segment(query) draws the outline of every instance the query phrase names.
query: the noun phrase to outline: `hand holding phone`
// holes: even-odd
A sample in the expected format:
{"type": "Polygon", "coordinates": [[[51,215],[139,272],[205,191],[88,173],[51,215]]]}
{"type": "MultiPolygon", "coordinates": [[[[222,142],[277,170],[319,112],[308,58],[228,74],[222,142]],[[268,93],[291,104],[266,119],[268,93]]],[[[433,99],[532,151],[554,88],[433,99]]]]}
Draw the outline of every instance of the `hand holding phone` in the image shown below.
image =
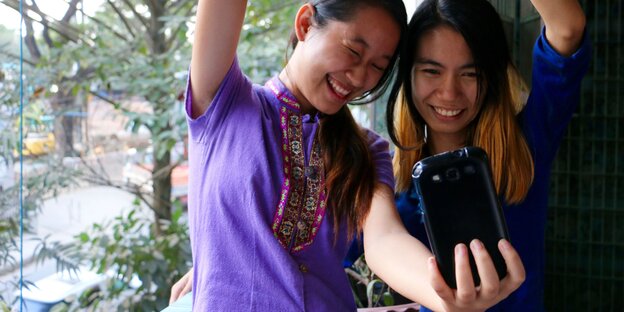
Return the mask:
{"type": "MultiPolygon", "coordinates": [[[[491,172],[485,151],[477,147],[466,147],[461,149],[432,156],[423,159],[414,165],[412,173],[413,182],[425,217],[425,226],[431,247],[442,275],[450,287],[457,288],[455,277],[454,248],[458,243],[464,243],[467,247],[474,238],[481,240],[491,257],[500,279],[506,275],[507,269],[505,262],[497,246],[499,240],[503,238],[509,240],[508,231],[496,191],[491,178],[491,172]]],[[[480,281],[474,258],[470,253],[470,264],[475,285],[479,285],[480,281]]]]}

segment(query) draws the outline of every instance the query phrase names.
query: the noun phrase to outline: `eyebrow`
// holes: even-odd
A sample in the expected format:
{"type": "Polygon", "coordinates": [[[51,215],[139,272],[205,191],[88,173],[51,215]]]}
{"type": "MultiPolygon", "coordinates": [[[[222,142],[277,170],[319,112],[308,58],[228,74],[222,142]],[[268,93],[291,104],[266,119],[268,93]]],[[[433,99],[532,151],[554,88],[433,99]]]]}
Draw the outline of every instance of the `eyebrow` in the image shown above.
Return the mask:
{"type": "MultiPolygon", "coordinates": [[[[370,46],[363,38],[358,36],[359,37],[352,38],[347,40],[361,45],[368,49],[370,46]]],[[[383,55],[384,58],[390,61],[392,58],[392,56],[390,55],[383,55]]]]}
{"type": "MultiPolygon", "coordinates": [[[[418,58],[420,59],[416,59],[415,62],[417,64],[426,64],[438,67],[444,67],[442,64],[436,61],[430,59],[418,58]]],[[[460,69],[472,68],[476,68],[477,67],[475,63],[468,63],[461,66],[460,65],[460,69]]]]}

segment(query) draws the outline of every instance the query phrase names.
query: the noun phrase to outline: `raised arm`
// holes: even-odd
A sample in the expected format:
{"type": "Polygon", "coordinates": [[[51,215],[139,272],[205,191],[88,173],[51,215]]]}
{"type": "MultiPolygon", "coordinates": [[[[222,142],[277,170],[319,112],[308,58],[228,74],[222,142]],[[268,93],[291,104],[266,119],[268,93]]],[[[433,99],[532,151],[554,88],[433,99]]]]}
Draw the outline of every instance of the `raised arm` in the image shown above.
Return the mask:
{"type": "Polygon", "coordinates": [[[579,0],[530,0],[545,22],[546,38],[553,48],[563,56],[569,56],[577,50],[581,42],[586,22],[585,15],[578,1],[579,0]]]}
{"type": "Polygon", "coordinates": [[[213,99],[220,84],[231,65],[234,58],[244,18],[247,0],[199,0],[197,11],[197,17],[193,43],[191,66],[192,105],[192,117],[198,117],[205,112],[213,99]]]}
{"type": "Polygon", "coordinates": [[[397,291],[412,300],[437,311],[475,311],[484,310],[505,298],[524,281],[524,269],[518,255],[508,242],[500,241],[499,247],[508,267],[508,274],[500,283],[495,268],[486,250],[475,240],[470,247],[475,257],[482,285],[475,290],[466,245],[458,245],[455,250],[457,290],[450,289],[437,268],[436,263],[428,249],[405,230],[394,204],[394,197],[389,187],[385,186],[379,189],[374,196],[372,206],[364,225],[364,244],[366,261],[373,271],[397,291]]]}

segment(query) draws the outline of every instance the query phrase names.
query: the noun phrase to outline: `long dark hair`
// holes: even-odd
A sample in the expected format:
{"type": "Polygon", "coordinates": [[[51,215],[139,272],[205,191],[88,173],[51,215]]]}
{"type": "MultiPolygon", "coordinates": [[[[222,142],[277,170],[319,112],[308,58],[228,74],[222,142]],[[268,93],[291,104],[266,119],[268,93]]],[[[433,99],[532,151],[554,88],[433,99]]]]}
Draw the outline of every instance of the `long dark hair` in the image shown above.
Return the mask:
{"type": "MultiPolygon", "coordinates": [[[[325,116],[321,119],[319,135],[326,169],[326,184],[331,211],[334,221],[334,232],[337,236],[340,220],[346,219],[349,236],[362,229],[364,220],[368,213],[376,185],[376,172],[373,160],[368,147],[369,139],[353,118],[348,107],[344,105],[336,114],[325,116]]],[[[317,27],[323,27],[332,21],[348,22],[354,17],[358,9],[365,7],[373,7],[385,10],[393,17],[401,29],[399,47],[402,43],[407,26],[407,17],[405,8],[402,0],[310,0],[309,2],[314,8],[314,18],[317,27]]],[[[386,88],[393,73],[400,49],[397,48],[388,67],[377,85],[355,101],[362,103],[372,102],[381,96],[386,88]]],[[[290,41],[293,49],[297,44],[297,40],[293,33],[290,41]]]]}
{"type": "Polygon", "coordinates": [[[499,193],[504,193],[508,202],[519,202],[525,197],[533,177],[533,164],[530,151],[515,117],[515,104],[511,89],[517,87],[511,85],[509,75],[514,71],[501,19],[492,5],[487,0],[425,0],[417,9],[408,26],[408,30],[399,61],[398,78],[391,89],[386,114],[389,136],[398,148],[395,154],[394,164],[398,190],[404,190],[409,183],[409,172],[414,162],[419,160],[424,156],[422,138],[425,122],[418,112],[413,101],[411,74],[420,38],[426,33],[439,26],[449,26],[462,35],[471,52],[476,67],[478,90],[477,99],[481,104],[480,112],[468,128],[469,135],[466,144],[479,146],[486,150],[492,166],[494,181],[499,193]]]}

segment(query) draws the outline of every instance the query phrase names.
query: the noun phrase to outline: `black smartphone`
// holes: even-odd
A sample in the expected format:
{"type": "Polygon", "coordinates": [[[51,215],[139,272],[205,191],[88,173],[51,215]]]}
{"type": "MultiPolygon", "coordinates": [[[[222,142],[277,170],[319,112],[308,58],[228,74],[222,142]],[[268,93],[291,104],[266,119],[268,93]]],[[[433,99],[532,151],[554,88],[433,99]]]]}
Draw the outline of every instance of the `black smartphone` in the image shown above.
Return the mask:
{"type": "MultiPolygon", "coordinates": [[[[508,231],[501,207],[492,179],[491,171],[486,152],[479,147],[466,147],[460,149],[439,154],[425,158],[415,164],[412,171],[412,180],[419,197],[420,207],[424,213],[426,230],[431,248],[443,277],[450,287],[457,288],[455,276],[454,249],[459,242],[468,245],[475,238],[481,240],[491,257],[501,280],[506,274],[507,270],[505,262],[497,246],[498,242],[501,238],[509,239],[508,231]]],[[[480,281],[475,262],[469,248],[470,262],[475,285],[479,285],[480,281]]]]}

